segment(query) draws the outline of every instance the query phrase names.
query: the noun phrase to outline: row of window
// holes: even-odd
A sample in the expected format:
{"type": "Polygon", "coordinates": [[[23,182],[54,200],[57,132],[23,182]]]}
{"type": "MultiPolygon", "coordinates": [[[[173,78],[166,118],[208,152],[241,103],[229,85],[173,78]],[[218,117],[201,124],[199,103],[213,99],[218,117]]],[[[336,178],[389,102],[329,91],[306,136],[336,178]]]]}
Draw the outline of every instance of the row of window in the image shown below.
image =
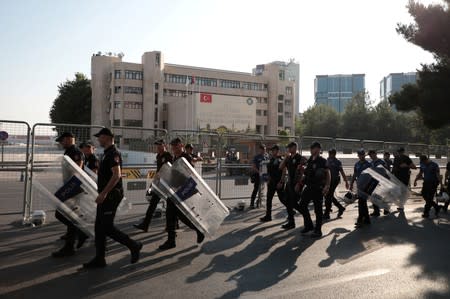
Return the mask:
{"type": "Polygon", "coordinates": [[[164,90],[164,95],[166,96],[181,97],[185,97],[189,94],[190,96],[192,93],[192,91],[181,90],[165,89],[164,90]]]}
{"type": "Polygon", "coordinates": [[[243,82],[232,80],[221,80],[213,78],[199,77],[185,75],[171,74],[165,74],[165,82],[172,83],[191,85],[198,85],[203,86],[218,87],[218,81],[220,81],[220,87],[225,88],[231,88],[238,89],[240,88],[250,90],[263,91],[267,91],[267,84],[258,83],[250,82],[243,82]]]}
{"type": "Polygon", "coordinates": [[[122,107],[122,103],[123,105],[123,107],[129,109],[142,109],[143,107],[143,103],[138,102],[124,101],[125,102],[118,101],[114,101],[114,108],[119,109],[122,107]]]}
{"type": "MultiPolygon", "coordinates": [[[[143,90],[143,88],[142,87],[138,87],[124,86],[124,93],[127,94],[142,94],[143,90]]],[[[117,93],[121,93],[122,87],[120,86],[115,86],[114,89],[114,93],[119,94],[117,93]]]]}
{"type": "MultiPolygon", "coordinates": [[[[139,71],[125,70],[125,79],[138,80],[143,80],[143,72],[141,71],[139,71]]],[[[115,70],[114,73],[114,78],[117,79],[121,79],[122,75],[122,71],[120,70],[115,70]]]]}
{"type": "Polygon", "coordinates": [[[259,116],[266,116],[268,115],[268,111],[267,110],[263,110],[257,109],[256,111],[256,115],[259,116]]]}

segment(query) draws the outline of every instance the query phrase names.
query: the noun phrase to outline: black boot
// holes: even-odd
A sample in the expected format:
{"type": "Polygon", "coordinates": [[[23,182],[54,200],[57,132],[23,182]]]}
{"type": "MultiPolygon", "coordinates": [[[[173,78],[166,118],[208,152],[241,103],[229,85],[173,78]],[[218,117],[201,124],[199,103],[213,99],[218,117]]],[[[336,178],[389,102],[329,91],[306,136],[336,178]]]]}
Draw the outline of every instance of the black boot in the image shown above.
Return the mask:
{"type": "Polygon", "coordinates": [[[85,263],[83,264],[83,268],[88,269],[102,268],[106,267],[106,263],[105,258],[94,257],[92,260],[87,263],[85,263]]]}
{"type": "Polygon", "coordinates": [[[133,264],[139,261],[140,256],[140,252],[143,246],[142,242],[136,241],[134,246],[131,249],[130,247],[131,257],[131,264],[133,264]]]}
{"type": "Polygon", "coordinates": [[[133,228],[134,226],[135,228],[143,231],[146,232],[148,231],[148,226],[145,226],[143,222],[138,224],[133,224],[133,228]]]}
{"type": "Polygon", "coordinates": [[[52,257],[57,258],[72,256],[75,254],[75,250],[74,249],[72,245],[72,247],[68,246],[65,246],[59,250],[52,253],[52,257]]]}
{"type": "Polygon", "coordinates": [[[168,238],[166,241],[166,242],[159,246],[159,250],[166,250],[171,249],[176,247],[176,241],[175,243],[176,235],[175,233],[169,233],[168,238]]]}
{"type": "Polygon", "coordinates": [[[282,225],[282,229],[287,230],[294,229],[296,226],[294,221],[288,221],[286,224],[282,225]]]}

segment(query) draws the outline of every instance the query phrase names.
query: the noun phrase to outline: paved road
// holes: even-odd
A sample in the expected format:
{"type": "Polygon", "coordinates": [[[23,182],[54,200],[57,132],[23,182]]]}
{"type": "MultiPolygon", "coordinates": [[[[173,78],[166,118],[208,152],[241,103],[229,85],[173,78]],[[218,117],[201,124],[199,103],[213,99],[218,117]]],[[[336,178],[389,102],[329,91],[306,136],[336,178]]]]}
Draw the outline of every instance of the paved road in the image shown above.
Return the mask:
{"type": "Polygon", "coordinates": [[[448,254],[450,247],[450,216],[444,215],[438,219],[423,220],[420,216],[423,202],[420,198],[412,197],[407,204],[404,214],[395,214],[375,219],[371,227],[354,231],[353,226],[356,215],[356,205],[348,207],[343,219],[333,219],[324,226],[324,238],[314,241],[310,237],[299,235],[303,221],[297,216],[298,228],[287,232],[280,230],[279,226],[286,216],[280,205],[276,205],[274,222],[263,224],[258,221],[263,211],[232,212],[214,239],[207,240],[200,246],[196,245],[194,233],[181,228],[177,241],[179,247],[165,252],[157,252],[157,247],[165,238],[163,220],[157,218],[149,233],[137,233],[130,226],[141,216],[143,207],[135,207],[131,214],[120,221],[120,226],[145,244],[141,261],[135,265],[128,265],[129,257],[127,250],[115,243],[108,244],[108,268],[89,272],[80,271],[80,264],[90,258],[94,252],[92,246],[81,249],[77,255],[68,259],[56,260],[49,257],[49,253],[62,245],[57,239],[63,232],[63,226],[53,221],[39,228],[24,228],[17,225],[17,215],[2,216],[0,220],[0,298],[234,298],[450,298],[450,261],[448,254]]]}

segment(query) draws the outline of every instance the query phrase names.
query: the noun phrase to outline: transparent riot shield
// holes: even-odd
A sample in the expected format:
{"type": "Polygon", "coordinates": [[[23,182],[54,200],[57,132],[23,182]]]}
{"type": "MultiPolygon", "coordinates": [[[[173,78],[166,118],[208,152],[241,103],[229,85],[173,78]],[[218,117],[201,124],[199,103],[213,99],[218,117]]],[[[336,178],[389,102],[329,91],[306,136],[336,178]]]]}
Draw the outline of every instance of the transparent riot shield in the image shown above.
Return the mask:
{"type": "Polygon", "coordinates": [[[369,168],[363,171],[357,181],[358,192],[358,196],[361,196],[371,200],[372,203],[383,209],[389,210],[392,205],[395,205],[402,209],[409,196],[409,189],[402,183],[398,179],[382,166],[374,168],[369,168]]]}
{"type": "Polygon", "coordinates": [[[225,205],[221,201],[202,178],[198,174],[192,166],[183,158],[176,160],[172,165],[169,163],[164,164],[158,173],[152,184],[152,189],[162,197],[173,202],[180,210],[204,235],[213,236],[229,212],[225,205]]]}

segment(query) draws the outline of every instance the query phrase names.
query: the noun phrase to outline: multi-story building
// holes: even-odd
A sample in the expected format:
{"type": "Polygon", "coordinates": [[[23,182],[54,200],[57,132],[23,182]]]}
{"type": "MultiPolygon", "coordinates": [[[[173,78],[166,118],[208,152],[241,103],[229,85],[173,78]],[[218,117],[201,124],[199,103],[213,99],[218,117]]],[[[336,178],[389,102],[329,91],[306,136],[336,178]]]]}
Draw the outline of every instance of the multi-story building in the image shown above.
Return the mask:
{"type": "Polygon", "coordinates": [[[315,104],[318,105],[322,104],[330,106],[340,113],[344,112],[346,104],[357,94],[365,92],[365,74],[353,74],[351,75],[320,75],[316,76],[314,84],[315,98],[315,104]]]}
{"type": "Polygon", "coordinates": [[[418,77],[416,72],[411,72],[407,73],[392,73],[382,79],[380,83],[380,100],[388,100],[391,95],[397,92],[401,91],[402,87],[406,84],[416,84],[418,77]]]}
{"type": "Polygon", "coordinates": [[[195,130],[225,127],[228,131],[241,132],[254,132],[265,134],[276,135],[282,130],[293,132],[295,125],[296,104],[298,81],[294,77],[299,68],[295,62],[283,63],[275,62],[257,66],[253,73],[238,72],[165,63],[162,53],[157,51],[143,53],[141,63],[131,63],[122,61],[122,56],[95,54],[91,58],[92,92],[92,122],[97,125],[154,128],[162,128],[170,130],[185,129],[195,130]]]}

